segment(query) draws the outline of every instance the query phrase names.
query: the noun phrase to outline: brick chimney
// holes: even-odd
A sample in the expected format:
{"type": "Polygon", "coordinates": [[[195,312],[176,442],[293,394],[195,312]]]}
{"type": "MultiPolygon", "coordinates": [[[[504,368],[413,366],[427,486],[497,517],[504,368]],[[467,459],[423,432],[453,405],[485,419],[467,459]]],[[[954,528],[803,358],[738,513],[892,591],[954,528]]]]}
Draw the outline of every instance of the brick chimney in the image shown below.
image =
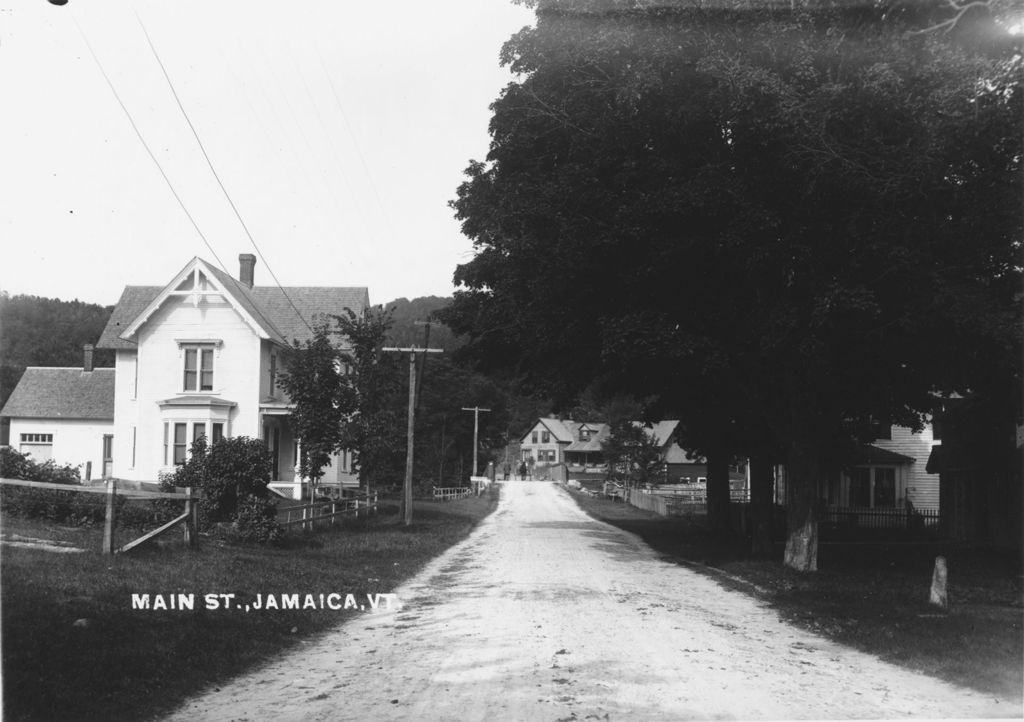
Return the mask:
{"type": "Polygon", "coordinates": [[[87,372],[93,371],[93,360],[94,344],[85,344],[83,348],[84,352],[83,365],[83,370],[87,372]]]}
{"type": "Polygon", "coordinates": [[[239,262],[240,266],[239,275],[239,281],[244,285],[251,289],[254,284],[254,269],[256,261],[255,254],[239,254],[239,262]]]}

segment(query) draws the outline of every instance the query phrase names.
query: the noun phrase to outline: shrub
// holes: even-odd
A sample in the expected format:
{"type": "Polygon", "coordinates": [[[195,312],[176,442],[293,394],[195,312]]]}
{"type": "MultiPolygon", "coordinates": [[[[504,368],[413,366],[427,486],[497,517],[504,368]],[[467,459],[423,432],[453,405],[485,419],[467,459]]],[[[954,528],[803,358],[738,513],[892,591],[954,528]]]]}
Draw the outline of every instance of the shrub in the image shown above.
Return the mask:
{"type": "MultiPolygon", "coordinates": [[[[87,526],[104,523],[105,515],[105,498],[103,494],[18,487],[3,487],[0,508],[15,516],[44,519],[58,523],[79,526],[87,526]]],[[[125,499],[119,496],[115,502],[119,510],[124,507],[125,499]]]]}
{"type": "Polygon", "coordinates": [[[5,478],[55,483],[72,484],[81,484],[79,468],[71,465],[58,465],[51,460],[40,463],[33,460],[28,454],[17,451],[9,447],[0,447],[0,477],[5,478]]]}
{"type": "Polygon", "coordinates": [[[254,495],[248,495],[239,504],[236,518],[234,523],[239,539],[260,543],[277,542],[283,537],[283,529],[276,521],[277,509],[273,501],[267,498],[261,498],[254,495]]]}
{"type": "Polygon", "coordinates": [[[222,438],[209,447],[203,437],[192,444],[190,458],[171,475],[161,480],[164,490],[188,486],[202,491],[203,497],[199,502],[199,527],[205,529],[219,522],[233,522],[241,537],[255,541],[272,541],[280,535],[280,528],[274,534],[276,510],[267,487],[272,475],[272,462],[268,451],[260,440],[247,437],[222,438]]]}

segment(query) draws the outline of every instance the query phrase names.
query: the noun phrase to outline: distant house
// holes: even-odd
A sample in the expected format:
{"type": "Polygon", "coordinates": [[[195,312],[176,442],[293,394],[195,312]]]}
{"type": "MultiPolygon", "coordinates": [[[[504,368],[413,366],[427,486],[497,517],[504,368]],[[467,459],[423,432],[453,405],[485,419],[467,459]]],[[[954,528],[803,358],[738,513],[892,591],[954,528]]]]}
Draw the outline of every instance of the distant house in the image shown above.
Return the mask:
{"type": "MultiPolygon", "coordinates": [[[[566,465],[569,474],[603,473],[606,469],[606,462],[602,450],[602,443],[610,436],[610,426],[602,422],[584,422],[546,417],[539,419],[520,439],[520,461],[540,466],[566,465]]],[[[632,422],[644,428],[646,432],[660,447],[667,470],[666,481],[675,482],[688,479],[705,481],[706,465],[703,460],[692,456],[682,449],[673,439],[679,421],[667,420],[651,424],[632,422]]]]}
{"type": "Polygon", "coordinates": [[[32,367],[27,368],[0,413],[10,420],[10,446],[29,455],[37,462],[53,461],[58,464],[77,466],[83,480],[111,476],[112,470],[115,369],[93,367],[93,346],[87,345],[84,351],[84,360],[82,368],[32,367]]]}
{"type": "Polygon", "coordinates": [[[519,461],[529,465],[538,464],[546,464],[550,465],[566,463],[565,451],[578,437],[578,428],[580,424],[567,420],[563,421],[556,418],[540,418],[520,439],[520,451],[519,461]]]}

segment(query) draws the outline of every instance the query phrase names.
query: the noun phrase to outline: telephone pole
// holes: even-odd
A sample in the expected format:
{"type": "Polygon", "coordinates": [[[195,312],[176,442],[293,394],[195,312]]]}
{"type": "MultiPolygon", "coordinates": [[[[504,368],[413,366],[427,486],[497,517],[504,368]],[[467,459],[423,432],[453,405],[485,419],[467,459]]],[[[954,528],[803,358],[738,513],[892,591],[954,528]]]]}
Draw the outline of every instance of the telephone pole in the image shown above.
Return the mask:
{"type": "Polygon", "coordinates": [[[478,476],[478,421],[480,412],[489,412],[490,409],[475,407],[470,408],[462,407],[463,411],[474,411],[474,430],[473,453],[473,457],[472,476],[478,476]]]}
{"type": "Polygon", "coordinates": [[[413,462],[414,424],[415,417],[417,384],[416,359],[416,353],[442,353],[443,349],[419,348],[414,346],[401,348],[395,347],[385,347],[381,351],[390,352],[409,353],[409,391],[407,437],[407,450],[403,500],[404,522],[406,526],[410,525],[412,520],[412,484],[413,462]]]}

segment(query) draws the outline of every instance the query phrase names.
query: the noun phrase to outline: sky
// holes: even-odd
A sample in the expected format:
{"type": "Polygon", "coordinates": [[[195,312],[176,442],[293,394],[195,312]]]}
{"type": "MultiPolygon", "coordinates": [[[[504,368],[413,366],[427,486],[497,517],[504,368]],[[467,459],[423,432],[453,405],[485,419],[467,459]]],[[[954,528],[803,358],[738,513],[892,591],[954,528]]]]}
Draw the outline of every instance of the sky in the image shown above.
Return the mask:
{"type": "Polygon", "coordinates": [[[386,2],[303,0],[70,0],[60,7],[43,0],[0,0],[0,289],[9,292],[113,305],[126,285],[164,285],[195,255],[238,275],[238,254],[258,252],[256,285],[273,285],[271,270],[283,286],[368,286],[372,303],[429,295],[451,295],[455,267],[473,256],[449,205],[471,159],[483,160],[489,147],[489,107],[513,75],[499,64],[500,47],[514,33],[533,22],[532,12],[507,0],[390,0],[386,2]]]}

